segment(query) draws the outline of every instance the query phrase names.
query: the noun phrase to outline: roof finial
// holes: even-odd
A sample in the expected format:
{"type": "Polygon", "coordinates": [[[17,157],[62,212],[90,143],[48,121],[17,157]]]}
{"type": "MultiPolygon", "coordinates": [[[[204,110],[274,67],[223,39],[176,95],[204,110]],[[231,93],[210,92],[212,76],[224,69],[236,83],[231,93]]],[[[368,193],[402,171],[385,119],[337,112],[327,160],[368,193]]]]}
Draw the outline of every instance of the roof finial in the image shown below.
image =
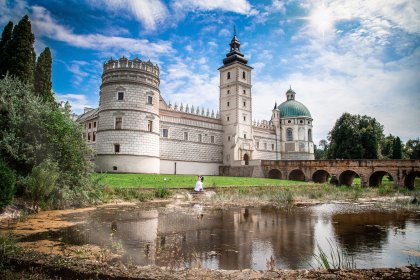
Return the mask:
{"type": "Polygon", "coordinates": [[[236,25],[234,23],[234,36],[236,36],[236,25]]]}

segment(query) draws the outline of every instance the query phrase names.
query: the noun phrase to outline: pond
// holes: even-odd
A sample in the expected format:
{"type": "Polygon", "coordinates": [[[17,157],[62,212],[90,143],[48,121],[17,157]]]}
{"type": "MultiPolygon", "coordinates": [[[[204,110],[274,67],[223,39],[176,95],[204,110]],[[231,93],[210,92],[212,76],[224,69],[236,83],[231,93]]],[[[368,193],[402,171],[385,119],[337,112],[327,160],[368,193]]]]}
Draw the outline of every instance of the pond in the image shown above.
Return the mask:
{"type": "Polygon", "coordinates": [[[146,208],[142,206],[125,206],[101,208],[88,212],[66,215],[67,220],[83,219],[85,223],[53,231],[35,234],[24,237],[20,241],[35,241],[44,239],[77,245],[90,244],[108,248],[119,247],[123,253],[123,262],[139,265],[155,264],[159,266],[180,265],[191,267],[200,266],[213,269],[250,269],[266,270],[268,260],[278,268],[292,269],[318,267],[314,257],[320,248],[329,255],[330,250],[339,250],[349,255],[357,268],[395,267],[420,263],[420,213],[379,209],[374,206],[359,204],[326,204],[288,209],[248,207],[229,209],[213,209],[196,204],[189,207],[157,206],[146,208]]]}

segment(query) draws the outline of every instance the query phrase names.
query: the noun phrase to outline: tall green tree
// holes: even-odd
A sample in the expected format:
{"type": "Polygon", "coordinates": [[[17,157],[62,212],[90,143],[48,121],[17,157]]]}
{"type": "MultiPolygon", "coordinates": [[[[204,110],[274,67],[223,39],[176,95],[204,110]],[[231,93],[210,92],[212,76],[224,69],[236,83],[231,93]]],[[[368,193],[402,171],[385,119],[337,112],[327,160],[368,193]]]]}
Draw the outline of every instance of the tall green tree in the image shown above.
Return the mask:
{"type": "Polygon", "coordinates": [[[392,159],[393,152],[393,148],[394,142],[396,137],[391,134],[387,135],[389,136],[384,137],[380,144],[380,150],[382,157],[382,159],[392,159]]]}
{"type": "Polygon", "coordinates": [[[51,70],[52,64],[52,59],[50,50],[47,46],[38,58],[36,65],[35,71],[34,90],[36,95],[42,97],[43,100],[46,101],[54,102],[54,98],[52,94],[51,70]]]}
{"type": "Polygon", "coordinates": [[[379,155],[379,144],[383,138],[383,126],[373,118],[368,116],[352,115],[348,113],[344,113],[336,122],[328,137],[330,144],[328,151],[329,158],[360,159],[377,159],[379,155]]]}
{"type": "Polygon", "coordinates": [[[8,45],[9,45],[12,38],[13,26],[13,22],[9,21],[9,23],[5,26],[3,31],[2,34],[0,42],[0,78],[2,78],[7,73],[8,65],[10,64],[9,57],[6,53],[6,49],[8,45]]]}
{"type": "Polygon", "coordinates": [[[401,159],[402,157],[402,144],[400,138],[397,136],[394,141],[393,143],[393,147],[392,158],[395,159],[401,159]]]}
{"type": "Polygon", "coordinates": [[[10,75],[15,76],[28,85],[33,86],[34,77],[35,55],[34,47],[33,47],[35,39],[33,32],[32,34],[31,24],[28,16],[26,14],[14,28],[10,42],[6,47],[3,55],[6,55],[9,63],[6,65],[10,75]]]}

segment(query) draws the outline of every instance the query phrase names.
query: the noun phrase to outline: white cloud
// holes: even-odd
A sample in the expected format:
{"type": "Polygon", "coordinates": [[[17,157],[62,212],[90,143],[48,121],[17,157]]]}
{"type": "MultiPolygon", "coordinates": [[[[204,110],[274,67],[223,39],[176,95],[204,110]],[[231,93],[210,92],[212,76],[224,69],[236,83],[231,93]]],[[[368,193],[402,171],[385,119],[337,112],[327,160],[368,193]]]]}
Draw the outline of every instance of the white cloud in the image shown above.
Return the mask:
{"type": "Polygon", "coordinates": [[[219,10],[228,12],[232,12],[240,14],[249,15],[253,15],[256,11],[252,7],[250,3],[246,0],[214,0],[210,1],[206,0],[177,0],[172,2],[173,8],[177,10],[192,11],[204,11],[219,10]]]}
{"type": "Polygon", "coordinates": [[[16,24],[17,24],[20,19],[27,13],[27,5],[26,1],[22,0],[10,1],[4,0],[0,0],[0,24],[3,25],[7,24],[7,22],[11,20],[16,24]]]}
{"type": "Polygon", "coordinates": [[[71,93],[67,94],[56,94],[56,97],[60,103],[61,101],[65,102],[69,102],[71,106],[72,111],[76,113],[82,113],[84,108],[87,107],[95,107],[90,104],[89,103],[86,95],[82,94],[74,94],[71,93]]]}
{"type": "Polygon", "coordinates": [[[165,21],[168,16],[168,11],[165,5],[159,0],[88,0],[88,4],[89,3],[95,7],[104,8],[110,13],[115,14],[119,16],[124,15],[124,13],[129,13],[130,16],[134,16],[138,21],[142,23],[146,31],[152,31],[156,30],[157,26],[165,21]]]}
{"type": "Polygon", "coordinates": [[[109,52],[117,51],[119,52],[124,51],[130,54],[139,54],[144,57],[154,58],[160,55],[170,54],[174,51],[170,42],[165,41],[161,41],[154,43],[146,39],[138,39],[114,36],[106,36],[99,34],[76,34],[69,28],[59,24],[56,20],[52,18],[48,10],[39,6],[34,6],[32,9],[32,15],[31,19],[34,29],[35,34],[38,36],[44,36],[55,40],[64,42],[70,45],[77,47],[90,49],[109,52]]]}

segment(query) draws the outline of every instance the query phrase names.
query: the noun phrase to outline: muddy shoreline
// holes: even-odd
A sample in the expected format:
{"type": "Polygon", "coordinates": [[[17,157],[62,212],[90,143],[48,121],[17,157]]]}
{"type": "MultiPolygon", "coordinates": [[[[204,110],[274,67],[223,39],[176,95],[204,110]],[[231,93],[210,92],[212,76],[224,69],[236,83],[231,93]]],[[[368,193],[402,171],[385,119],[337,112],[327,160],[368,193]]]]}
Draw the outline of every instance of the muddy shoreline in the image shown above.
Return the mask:
{"type": "MultiPolygon", "coordinates": [[[[33,241],[33,244],[18,244],[19,249],[1,254],[0,279],[55,279],[59,277],[63,279],[420,279],[420,270],[419,265],[396,268],[337,270],[306,269],[292,270],[287,269],[262,271],[249,269],[239,270],[214,270],[198,268],[176,270],[154,266],[127,266],[119,261],[119,256],[106,254],[94,246],[82,248],[93,255],[80,257],[79,253],[80,247],[69,246],[59,242],[48,244],[33,241]],[[107,255],[106,260],[99,257],[107,255]]],[[[56,230],[83,222],[82,220],[70,222],[63,219],[64,215],[88,212],[100,208],[133,205],[140,205],[135,203],[122,201],[113,201],[115,202],[98,206],[86,208],[46,211],[31,215],[22,221],[11,221],[11,217],[4,216],[0,221],[0,234],[15,237],[19,237],[38,232],[56,230]]],[[[268,201],[240,200],[212,200],[210,193],[197,195],[186,192],[178,192],[171,199],[159,200],[143,203],[141,207],[149,207],[161,203],[169,204],[176,207],[181,207],[198,202],[210,207],[223,209],[232,207],[273,205],[268,201]]],[[[348,200],[334,201],[327,202],[340,203],[374,204],[385,208],[395,200],[410,199],[409,197],[379,197],[373,198],[360,199],[356,202],[348,200]]],[[[307,206],[325,203],[325,201],[311,200],[305,201],[301,200],[294,202],[286,207],[307,206]]]]}

